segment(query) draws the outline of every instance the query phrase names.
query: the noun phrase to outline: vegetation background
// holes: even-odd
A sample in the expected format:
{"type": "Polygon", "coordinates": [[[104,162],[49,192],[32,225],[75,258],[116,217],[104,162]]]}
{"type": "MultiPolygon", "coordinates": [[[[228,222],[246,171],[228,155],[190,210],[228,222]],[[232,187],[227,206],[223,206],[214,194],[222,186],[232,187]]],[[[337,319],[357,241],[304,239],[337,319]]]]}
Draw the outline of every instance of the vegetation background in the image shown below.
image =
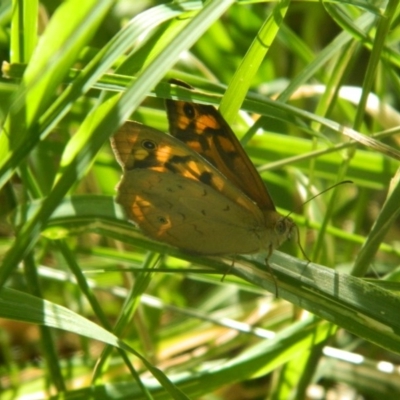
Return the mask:
{"type": "Polygon", "coordinates": [[[3,73],[0,82],[0,262],[0,398],[127,399],[249,399],[400,398],[399,239],[400,188],[399,173],[400,34],[398,1],[353,0],[338,2],[214,0],[207,1],[5,0],[0,4],[0,52],[3,73]],[[300,241],[312,263],[306,263],[296,242],[286,244],[270,258],[270,269],[266,269],[263,255],[230,259],[191,256],[148,239],[127,222],[113,198],[121,172],[111,152],[108,138],[130,117],[167,132],[164,98],[189,98],[194,101],[217,105],[232,127],[264,179],[281,213],[291,213],[299,229],[300,241]],[[342,185],[304,205],[306,199],[341,180],[353,180],[353,185],[342,185]],[[196,88],[193,94],[167,84],[169,77],[180,78],[196,88]],[[277,298],[273,276],[278,281],[277,298]]]}

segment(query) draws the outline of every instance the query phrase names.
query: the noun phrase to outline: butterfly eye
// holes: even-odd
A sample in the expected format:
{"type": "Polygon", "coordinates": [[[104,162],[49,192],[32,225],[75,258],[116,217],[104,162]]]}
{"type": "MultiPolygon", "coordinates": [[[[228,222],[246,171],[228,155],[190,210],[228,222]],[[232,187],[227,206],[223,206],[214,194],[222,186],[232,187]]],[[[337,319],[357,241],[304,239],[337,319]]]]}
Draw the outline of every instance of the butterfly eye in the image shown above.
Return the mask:
{"type": "Polygon", "coordinates": [[[153,150],[157,147],[155,142],[151,140],[143,140],[141,144],[143,145],[141,146],[147,150],[153,150]]]}
{"type": "Polygon", "coordinates": [[[162,216],[158,216],[157,219],[160,224],[164,225],[168,223],[168,222],[167,218],[166,218],[162,216]]]}
{"type": "Polygon", "coordinates": [[[186,116],[187,117],[191,119],[195,116],[195,111],[193,106],[189,103],[185,103],[183,107],[183,110],[186,116]]]}
{"type": "Polygon", "coordinates": [[[285,219],[281,219],[276,223],[275,230],[276,232],[281,235],[286,233],[287,229],[286,223],[285,219]]]}

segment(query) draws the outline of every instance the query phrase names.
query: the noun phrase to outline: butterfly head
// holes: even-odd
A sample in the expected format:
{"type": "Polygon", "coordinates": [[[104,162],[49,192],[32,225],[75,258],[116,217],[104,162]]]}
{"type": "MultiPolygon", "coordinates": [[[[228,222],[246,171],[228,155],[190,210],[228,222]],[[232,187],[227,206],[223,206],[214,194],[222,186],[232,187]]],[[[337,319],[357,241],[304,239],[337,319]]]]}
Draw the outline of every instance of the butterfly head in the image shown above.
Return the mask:
{"type": "Polygon", "coordinates": [[[264,223],[266,228],[262,246],[265,249],[270,253],[275,249],[279,248],[285,241],[296,235],[296,231],[297,227],[291,218],[287,216],[283,216],[275,210],[264,210],[264,223]]]}
{"type": "Polygon", "coordinates": [[[286,217],[279,216],[279,217],[276,221],[274,226],[275,240],[273,244],[274,249],[275,248],[279,247],[282,243],[291,238],[293,234],[293,231],[296,231],[296,226],[292,219],[290,217],[284,216],[286,217]]]}

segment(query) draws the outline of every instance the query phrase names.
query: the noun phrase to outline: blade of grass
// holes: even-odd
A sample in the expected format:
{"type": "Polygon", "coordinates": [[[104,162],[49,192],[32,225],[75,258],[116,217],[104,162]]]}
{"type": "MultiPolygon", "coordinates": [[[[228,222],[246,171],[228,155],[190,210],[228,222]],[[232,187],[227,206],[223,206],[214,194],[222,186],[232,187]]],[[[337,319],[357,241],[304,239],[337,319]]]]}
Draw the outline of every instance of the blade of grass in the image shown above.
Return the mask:
{"type": "Polygon", "coordinates": [[[38,0],[32,0],[30,1],[13,1],[13,8],[11,30],[10,63],[27,63],[30,59],[33,53],[37,43],[38,19],[37,17],[38,13],[38,0]]]}
{"type": "Polygon", "coordinates": [[[6,288],[0,289],[0,317],[15,320],[22,321],[45,326],[64,330],[112,345],[113,346],[133,354],[141,360],[153,375],[169,393],[173,399],[180,400],[188,400],[188,397],[181,392],[160,370],[156,368],[150,363],[139,353],[111,333],[96,324],[61,306],[15,290],[6,288]]]}
{"type": "Polygon", "coordinates": [[[386,37],[389,30],[392,19],[395,15],[398,5],[398,0],[389,0],[386,8],[383,14],[379,19],[376,33],[373,44],[371,55],[369,59],[362,87],[363,88],[361,98],[357,108],[356,118],[354,119],[353,129],[358,130],[362,123],[364,116],[368,96],[373,86],[375,79],[376,70],[381,59],[381,55],[383,50],[386,37]]]}
{"type": "Polygon", "coordinates": [[[399,197],[400,199],[400,168],[392,181],[392,184],[385,202],[368,236],[361,249],[358,253],[352,269],[352,274],[356,276],[363,276],[368,270],[376,254],[390,227],[396,220],[400,214],[399,197]]]}
{"type": "Polygon", "coordinates": [[[227,122],[230,124],[234,121],[254,77],[276,36],[286,13],[291,0],[285,0],[277,3],[259,31],[256,37],[242,60],[240,65],[236,71],[221,101],[220,110],[227,122]]]}
{"type": "Polygon", "coordinates": [[[37,123],[41,116],[47,109],[56,96],[58,87],[68,72],[83,47],[91,38],[112,4],[112,0],[91,0],[83,3],[78,0],[72,0],[64,3],[57,10],[41,39],[40,44],[36,49],[24,73],[21,84],[17,92],[7,120],[0,136],[0,187],[7,182],[13,171],[39,139],[41,133],[38,129],[37,123]],[[71,20],[71,24],[65,24],[72,13],[76,17],[71,20]],[[18,149],[17,156],[13,152],[18,149]]]}

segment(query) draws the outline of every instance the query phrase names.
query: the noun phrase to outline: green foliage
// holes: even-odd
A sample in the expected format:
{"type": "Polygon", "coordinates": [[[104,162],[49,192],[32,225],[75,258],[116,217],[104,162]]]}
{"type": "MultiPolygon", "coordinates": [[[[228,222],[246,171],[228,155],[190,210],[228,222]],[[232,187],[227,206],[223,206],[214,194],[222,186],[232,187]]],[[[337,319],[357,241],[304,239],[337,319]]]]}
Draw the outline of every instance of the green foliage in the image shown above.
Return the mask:
{"type": "Polygon", "coordinates": [[[400,349],[399,292],[400,229],[399,114],[396,110],[400,104],[398,3],[394,2],[271,2],[236,0],[178,1],[168,3],[100,0],[66,1],[9,0],[0,4],[0,51],[3,75],[0,81],[0,399],[20,398],[205,399],[304,398],[319,390],[321,399],[338,390],[371,398],[399,398],[398,368],[400,349]],[[265,255],[225,257],[198,257],[150,240],[128,222],[113,198],[121,172],[111,152],[108,139],[129,117],[161,130],[168,131],[163,99],[176,98],[217,105],[238,136],[265,182],[281,213],[290,214],[299,229],[299,241],[312,262],[305,261],[298,243],[287,243],[265,263],[265,255]],[[173,76],[196,87],[193,93],[166,83],[173,76]],[[341,185],[304,205],[306,200],[342,180],[353,180],[353,184],[341,185]]]}

